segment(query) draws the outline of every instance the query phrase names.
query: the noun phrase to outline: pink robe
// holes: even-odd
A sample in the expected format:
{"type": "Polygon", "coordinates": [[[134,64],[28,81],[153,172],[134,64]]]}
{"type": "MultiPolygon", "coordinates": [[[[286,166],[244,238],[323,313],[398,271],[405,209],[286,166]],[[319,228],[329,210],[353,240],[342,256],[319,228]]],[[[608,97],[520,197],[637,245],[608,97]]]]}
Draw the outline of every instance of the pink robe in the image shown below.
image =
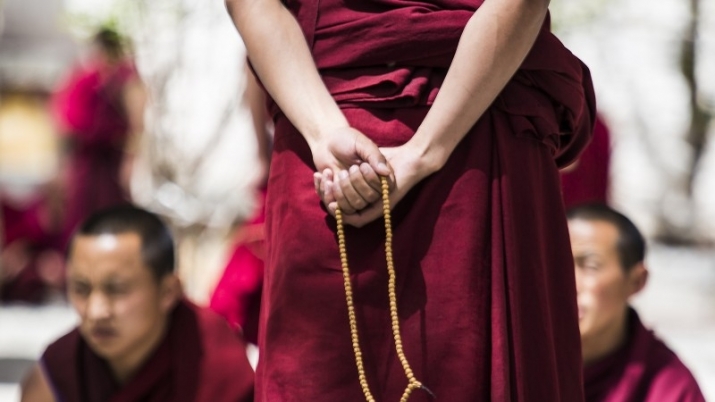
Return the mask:
{"type": "MultiPolygon", "coordinates": [[[[403,345],[415,375],[444,402],[494,401],[575,402],[583,400],[580,339],[578,329],[574,272],[557,167],[573,162],[590,138],[596,108],[589,72],[549,31],[547,22],[520,70],[451,155],[445,166],[412,189],[393,210],[394,256],[403,345]]],[[[334,221],[313,190],[314,164],[306,141],[274,104],[275,138],[268,186],[266,227],[268,250],[259,335],[260,358],[257,373],[257,401],[364,401],[353,354],[334,221]]],[[[382,146],[397,146],[412,138],[439,90],[465,24],[482,1],[476,0],[321,0],[287,0],[287,6],[296,15],[326,85],[351,124],[382,146]]],[[[407,382],[396,355],[390,324],[382,220],[359,229],[346,227],[347,250],[351,267],[355,306],[367,378],[377,401],[398,401],[407,382]]],[[[417,390],[409,402],[430,401],[426,393],[417,390]]]]}
{"type": "Polygon", "coordinates": [[[76,329],[61,338],[49,346],[42,357],[41,363],[57,402],[251,402],[253,398],[253,383],[254,375],[245,353],[245,344],[231,331],[223,320],[212,312],[199,308],[187,301],[181,301],[174,311],[166,337],[138,371],[126,384],[120,385],[116,383],[106,361],[93,352],[76,329]]]}
{"type": "Polygon", "coordinates": [[[688,369],[670,349],[649,330],[644,327],[635,311],[631,309],[629,315],[629,336],[626,344],[618,351],[596,363],[586,366],[584,370],[586,402],[704,402],[705,400],[694,378],[688,369]]]}
{"type": "Polygon", "coordinates": [[[127,198],[119,182],[119,171],[124,155],[124,148],[129,132],[129,125],[122,101],[122,93],[127,82],[137,74],[130,63],[119,64],[112,69],[96,63],[85,67],[77,67],[54,95],[52,105],[55,118],[69,145],[67,173],[64,191],[67,203],[63,234],[65,244],[77,225],[96,210],[125,202],[127,198]]]}

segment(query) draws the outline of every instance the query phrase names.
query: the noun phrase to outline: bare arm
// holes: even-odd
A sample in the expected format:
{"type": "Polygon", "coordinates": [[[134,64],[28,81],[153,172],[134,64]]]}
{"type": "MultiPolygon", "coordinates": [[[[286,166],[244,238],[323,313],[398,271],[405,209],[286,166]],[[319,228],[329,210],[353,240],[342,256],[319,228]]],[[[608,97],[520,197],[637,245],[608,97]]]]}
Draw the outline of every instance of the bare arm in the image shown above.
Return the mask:
{"type": "Polygon", "coordinates": [[[55,402],[49,383],[42,369],[39,364],[35,364],[22,383],[21,388],[22,393],[21,398],[21,402],[55,402]]]}
{"type": "Polygon", "coordinates": [[[549,0],[486,0],[470,19],[462,35],[454,58],[439,94],[423,122],[410,142],[424,158],[430,170],[437,170],[442,167],[456,146],[491,104],[517,70],[533,45],[546,16],[549,0]]]}
{"type": "Polygon", "coordinates": [[[320,137],[331,130],[348,126],[347,121],[324,85],[319,75],[300,27],[291,13],[277,0],[226,0],[228,10],[246,45],[248,54],[253,66],[267,90],[275,100],[289,119],[304,136],[309,143],[317,142],[320,137]]]}
{"type": "Polygon", "coordinates": [[[265,96],[263,91],[260,87],[254,75],[246,63],[244,70],[247,81],[243,101],[247,106],[251,112],[254,130],[257,142],[257,152],[261,170],[260,185],[263,186],[267,181],[267,176],[271,153],[271,141],[268,129],[268,114],[265,107],[265,96]]]}
{"type": "MultiPolygon", "coordinates": [[[[495,99],[522,63],[537,37],[547,12],[549,0],[486,0],[469,20],[462,34],[456,53],[437,98],[413,138],[401,147],[383,150],[395,172],[396,189],[391,196],[393,207],[416,184],[429,175],[442,168],[457,145],[495,99]]],[[[346,217],[345,222],[357,226],[361,226],[379,217],[382,213],[380,205],[374,205],[360,214],[346,217]]],[[[332,186],[333,191],[319,191],[324,201],[330,204],[331,211],[340,203],[342,193],[334,188],[345,184],[342,180],[338,186],[332,186]]],[[[332,178],[323,176],[323,183],[327,183],[329,189],[332,178]]],[[[316,184],[316,188],[322,189],[326,184],[316,184]]]]}
{"type": "MultiPolygon", "coordinates": [[[[321,172],[327,169],[337,172],[344,171],[351,166],[366,162],[373,171],[381,175],[393,177],[385,159],[374,143],[359,131],[352,129],[321,79],[299,24],[290,12],[277,0],[225,0],[228,10],[246,45],[249,58],[262,83],[281,109],[306,140],[311,150],[316,169],[321,172]]],[[[380,182],[375,174],[362,175],[356,173],[345,195],[352,199],[356,209],[363,208],[379,197],[380,182]]],[[[350,204],[344,203],[345,210],[349,212],[350,204]]]]}

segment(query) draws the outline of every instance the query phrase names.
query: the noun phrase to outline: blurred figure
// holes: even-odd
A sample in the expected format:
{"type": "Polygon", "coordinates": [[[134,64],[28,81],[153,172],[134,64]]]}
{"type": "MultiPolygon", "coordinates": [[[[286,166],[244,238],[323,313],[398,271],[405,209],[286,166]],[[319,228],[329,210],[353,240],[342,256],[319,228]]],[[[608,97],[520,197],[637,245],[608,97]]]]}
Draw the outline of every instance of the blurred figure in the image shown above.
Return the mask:
{"type": "Polygon", "coordinates": [[[584,366],[585,396],[587,402],[704,402],[704,397],[691,373],[673,352],[649,330],[644,327],[635,310],[628,306],[629,298],[643,289],[647,281],[648,272],[644,264],[645,242],[639,231],[629,219],[609,207],[599,204],[589,204],[572,208],[567,214],[576,270],[578,304],[584,366]]]}
{"type": "Polygon", "coordinates": [[[22,386],[22,402],[53,401],[91,402],[98,401],[177,401],[253,401],[253,372],[245,355],[245,344],[233,334],[222,319],[213,313],[197,307],[183,298],[181,284],[175,273],[174,244],[168,229],[156,215],[133,207],[123,206],[98,212],[89,218],[78,230],[71,244],[68,265],[69,299],[82,320],[79,326],[49,346],[22,386]]]}
{"type": "Polygon", "coordinates": [[[601,117],[597,117],[591,142],[585,149],[576,162],[561,170],[560,174],[561,178],[564,203],[567,209],[574,206],[586,203],[607,203],[609,185],[610,147],[610,136],[608,128],[601,117]]]}
{"type": "Polygon", "coordinates": [[[246,341],[254,344],[258,344],[258,327],[261,297],[264,273],[265,249],[265,213],[264,204],[265,194],[263,191],[259,200],[261,207],[257,214],[237,231],[234,237],[233,250],[225,269],[211,297],[209,308],[224,317],[235,330],[242,334],[246,341]]]}
{"type": "Polygon", "coordinates": [[[64,206],[62,238],[64,247],[79,222],[98,209],[126,201],[131,164],[138,135],[143,131],[143,114],[145,103],[144,88],[127,53],[123,38],[115,31],[106,28],[99,31],[94,37],[88,61],[76,67],[55,93],[52,102],[53,113],[64,140],[64,155],[62,159],[57,189],[63,197],[64,206]]]}
{"type": "Polygon", "coordinates": [[[0,268],[0,301],[5,302],[16,302],[39,303],[45,301],[52,292],[61,289],[63,284],[63,259],[56,247],[56,235],[46,200],[42,198],[35,198],[30,200],[14,201],[11,197],[0,195],[0,268]]]}
{"type": "Polygon", "coordinates": [[[39,91],[35,93],[19,92],[8,95],[4,94],[0,100],[0,234],[0,302],[40,303],[61,295],[64,281],[63,256],[56,248],[59,225],[58,218],[60,214],[52,208],[56,203],[51,202],[51,198],[47,192],[47,185],[57,174],[57,144],[47,107],[47,96],[39,91]]]}
{"type": "Polygon", "coordinates": [[[246,67],[247,85],[244,94],[244,100],[251,112],[257,144],[258,166],[261,172],[260,177],[261,187],[257,196],[257,211],[234,233],[233,250],[222,275],[210,299],[210,308],[225,318],[234,329],[241,333],[246,341],[257,344],[259,315],[264,274],[265,250],[265,197],[271,149],[271,134],[267,128],[270,124],[265,108],[265,96],[252,72],[246,67]]]}

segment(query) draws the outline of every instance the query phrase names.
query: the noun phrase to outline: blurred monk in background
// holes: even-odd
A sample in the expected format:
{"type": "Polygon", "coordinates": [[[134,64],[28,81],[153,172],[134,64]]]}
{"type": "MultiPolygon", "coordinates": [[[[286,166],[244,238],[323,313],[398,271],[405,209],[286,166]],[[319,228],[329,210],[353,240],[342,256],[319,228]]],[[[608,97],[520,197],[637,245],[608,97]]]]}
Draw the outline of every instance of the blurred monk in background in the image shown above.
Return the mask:
{"type": "Polygon", "coordinates": [[[646,244],[643,237],[634,224],[622,214],[602,204],[588,204],[571,208],[568,213],[569,228],[576,270],[579,319],[584,363],[585,395],[587,402],[704,402],[704,398],[694,378],[688,369],[669,348],[642,324],[636,311],[629,306],[629,299],[644,288],[648,275],[644,260],[646,244]]]}
{"type": "Polygon", "coordinates": [[[79,326],[49,346],[22,385],[22,402],[66,401],[79,402],[128,402],[135,401],[156,402],[173,401],[249,402],[253,400],[253,373],[246,356],[244,344],[218,315],[194,305],[183,297],[180,281],[175,273],[174,246],[169,230],[156,215],[133,207],[121,206],[99,212],[89,218],[78,230],[71,243],[68,264],[68,296],[81,321],[79,326]]]}
{"type": "Polygon", "coordinates": [[[146,98],[145,91],[127,51],[124,39],[115,30],[103,28],[94,37],[88,61],[77,66],[54,94],[52,102],[53,113],[64,142],[58,185],[64,202],[62,246],[66,246],[69,238],[77,225],[93,212],[101,208],[123,203],[128,199],[128,184],[133,155],[143,128],[143,116],[146,98]]]}

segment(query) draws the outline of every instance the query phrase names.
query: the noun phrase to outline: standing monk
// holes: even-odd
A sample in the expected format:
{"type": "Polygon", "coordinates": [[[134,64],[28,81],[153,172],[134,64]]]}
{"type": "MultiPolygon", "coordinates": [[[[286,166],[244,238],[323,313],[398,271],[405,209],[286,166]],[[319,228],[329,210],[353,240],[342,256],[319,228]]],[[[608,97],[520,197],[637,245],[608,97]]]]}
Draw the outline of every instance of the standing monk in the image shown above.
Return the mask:
{"type": "Polygon", "coordinates": [[[695,380],[689,370],[669,348],[642,324],[636,311],[629,306],[629,299],[645,287],[648,272],[644,264],[645,250],[645,241],[635,225],[625,216],[607,206],[599,204],[588,204],[571,208],[568,213],[568,222],[576,270],[579,317],[584,364],[586,402],[705,402],[704,398],[695,380]]]}
{"type": "Polygon", "coordinates": [[[63,153],[59,183],[65,204],[61,247],[65,247],[69,238],[79,223],[96,210],[123,203],[128,199],[128,187],[129,173],[138,136],[143,129],[143,117],[145,100],[144,88],[139,79],[132,62],[127,56],[122,38],[114,30],[102,29],[95,35],[88,62],[75,68],[67,79],[54,94],[52,105],[55,117],[63,138],[63,153]]]}
{"type": "MultiPolygon", "coordinates": [[[[251,63],[271,97],[276,129],[267,196],[267,259],[259,336],[260,357],[256,385],[257,401],[359,401],[365,399],[355,362],[336,236],[336,221],[331,216],[339,205],[349,226],[345,231],[359,338],[366,381],[376,401],[399,401],[407,382],[395,351],[387,292],[383,228],[378,175],[390,177],[394,263],[397,274],[396,293],[404,350],[416,377],[442,401],[579,401],[583,399],[574,274],[557,168],[572,162],[589,139],[596,109],[588,70],[549,32],[548,0],[320,0],[227,0],[229,11],[246,45],[251,63]],[[326,208],[313,193],[316,185],[326,208]]],[[[428,392],[414,391],[409,401],[429,401],[428,392]]]]}
{"type": "Polygon", "coordinates": [[[96,213],[83,223],[74,237],[69,251],[68,272],[68,297],[82,321],[79,326],[49,346],[24,383],[22,393],[22,402],[137,402],[251,402],[253,398],[253,373],[245,353],[245,345],[219,316],[205,309],[199,308],[183,298],[180,282],[174,271],[174,246],[169,231],[156,215],[133,207],[118,207],[96,213]]]}

